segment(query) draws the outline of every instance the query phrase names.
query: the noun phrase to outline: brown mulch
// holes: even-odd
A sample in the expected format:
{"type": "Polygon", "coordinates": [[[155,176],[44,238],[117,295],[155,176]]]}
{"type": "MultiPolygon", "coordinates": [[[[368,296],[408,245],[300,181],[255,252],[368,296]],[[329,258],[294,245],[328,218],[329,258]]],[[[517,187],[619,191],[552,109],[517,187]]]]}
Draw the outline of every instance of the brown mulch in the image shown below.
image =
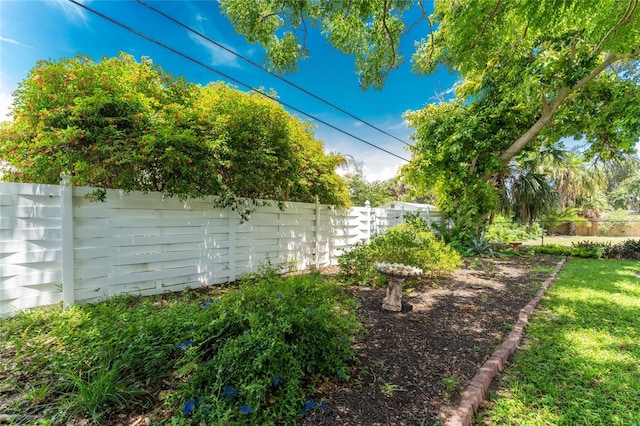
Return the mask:
{"type": "Polygon", "coordinates": [[[442,422],[455,410],[461,392],[517,322],[519,312],[535,295],[541,285],[555,269],[559,258],[545,255],[530,256],[526,255],[507,259],[479,259],[466,262],[466,266],[447,277],[416,282],[406,281],[402,312],[382,311],[381,304],[385,294],[385,288],[356,287],[350,290],[359,303],[358,317],[368,331],[355,344],[359,360],[347,381],[322,385],[314,400],[323,403],[323,408],[315,410],[303,421],[304,425],[420,425],[442,422]]]}

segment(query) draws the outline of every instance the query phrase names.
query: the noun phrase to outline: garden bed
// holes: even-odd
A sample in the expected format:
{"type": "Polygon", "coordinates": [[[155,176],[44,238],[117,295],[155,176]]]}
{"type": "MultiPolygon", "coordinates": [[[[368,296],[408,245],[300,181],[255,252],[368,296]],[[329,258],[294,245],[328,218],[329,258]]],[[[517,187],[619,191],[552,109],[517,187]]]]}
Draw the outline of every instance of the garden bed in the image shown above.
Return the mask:
{"type": "Polygon", "coordinates": [[[348,381],[323,384],[313,400],[323,402],[323,409],[314,411],[303,423],[307,425],[407,425],[430,424],[446,419],[456,407],[460,393],[509,332],[517,320],[519,311],[533,298],[536,292],[553,271],[558,261],[557,256],[524,256],[507,259],[482,259],[465,262],[465,266],[448,277],[426,280],[420,283],[405,282],[405,289],[414,288],[403,296],[403,311],[397,313],[381,310],[381,303],[385,293],[383,288],[354,287],[350,291],[359,303],[358,317],[368,332],[356,342],[359,362],[348,381]]]}
{"type": "MultiPolygon", "coordinates": [[[[347,292],[358,302],[357,317],[367,331],[352,343],[358,359],[346,381],[336,377],[330,381],[319,383],[318,391],[305,404],[305,417],[299,423],[306,425],[400,425],[431,424],[445,420],[456,407],[460,392],[510,331],[521,309],[528,303],[555,268],[558,257],[545,255],[523,255],[505,259],[486,259],[466,260],[464,266],[447,277],[405,282],[402,312],[390,312],[381,308],[386,288],[348,287],[347,292]]],[[[56,386],[66,376],[54,368],[50,362],[73,362],[80,368],[83,358],[73,356],[79,349],[73,344],[80,336],[65,340],[66,327],[75,327],[85,338],[107,332],[116,344],[126,336],[124,325],[146,331],[133,333],[137,345],[126,344],[123,351],[134,351],[121,359],[131,361],[163,349],[179,359],[184,351],[175,348],[175,339],[185,346],[183,334],[194,328],[200,315],[205,315],[211,308],[210,303],[222,293],[218,287],[202,287],[195,293],[151,299],[142,298],[124,299],[90,309],[66,312],[53,325],[45,312],[29,317],[12,326],[28,325],[29,333],[24,332],[20,359],[16,359],[18,348],[15,343],[0,346],[0,363],[8,368],[0,369],[0,422],[30,423],[49,418],[56,410],[59,392],[69,392],[56,386]],[[144,320],[151,311],[161,327],[151,327],[144,320]],[[122,318],[112,327],[108,315],[117,315],[122,318]],[[166,302],[171,309],[157,309],[166,302]],[[56,353],[70,356],[50,358],[56,353]],[[54,384],[51,376],[60,376],[54,384]]],[[[118,425],[165,424],[177,413],[163,402],[179,385],[172,373],[176,367],[170,363],[155,372],[150,387],[142,390],[150,396],[144,407],[128,400],[91,421],[86,412],[75,415],[69,425],[92,424],[118,425]]],[[[282,296],[278,293],[275,303],[282,299],[294,302],[293,294],[282,296]]],[[[102,340],[90,340],[90,344],[100,349],[102,340]]],[[[188,417],[184,419],[175,424],[194,424],[188,417]]],[[[78,395],[70,393],[65,397],[79,399],[78,395]]]]}

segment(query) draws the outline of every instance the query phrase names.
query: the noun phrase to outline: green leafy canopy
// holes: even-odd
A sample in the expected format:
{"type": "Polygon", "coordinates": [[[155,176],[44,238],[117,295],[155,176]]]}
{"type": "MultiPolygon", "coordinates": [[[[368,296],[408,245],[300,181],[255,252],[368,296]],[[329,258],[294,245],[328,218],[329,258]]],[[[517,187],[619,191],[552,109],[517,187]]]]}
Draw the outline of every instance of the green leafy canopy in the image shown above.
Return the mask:
{"type": "Polygon", "coordinates": [[[356,68],[364,87],[381,87],[387,74],[401,63],[400,38],[414,28],[428,29],[416,44],[411,60],[416,73],[425,74],[444,66],[460,76],[453,98],[406,114],[406,119],[415,130],[411,161],[403,173],[412,183],[423,190],[436,189],[440,206],[463,228],[472,229],[499,207],[498,188],[511,160],[522,154],[534,154],[569,137],[585,141],[588,156],[607,160],[632,151],[640,136],[640,93],[639,89],[640,23],[637,0],[587,0],[578,2],[566,0],[440,0],[435,2],[433,13],[428,14],[426,1],[378,0],[316,2],[306,1],[258,0],[252,2],[221,0],[221,6],[237,30],[250,41],[261,43],[267,50],[267,61],[276,71],[296,70],[295,62],[310,55],[304,41],[308,27],[318,27],[336,48],[355,57],[356,68]],[[427,25],[406,25],[405,19],[412,7],[427,25]]]}
{"type": "Polygon", "coordinates": [[[4,180],[53,184],[58,182],[62,172],[72,174],[74,184],[127,190],[156,191],[183,199],[216,195],[222,205],[236,205],[244,199],[313,202],[317,196],[322,203],[341,205],[349,203],[346,183],[334,172],[343,160],[339,155],[325,154],[323,144],[315,139],[311,125],[289,114],[276,102],[258,93],[242,92],[220,82],[201,87],[170,75],[146,58],[139,62],[130,56],[123,54],[114,58],[103,58],[99,63],[85,56],[57,61],[39,61],[16,91],[13,107],[14,123],[0,128],[0,157],[11,166],[4,174],[4,180]]]}

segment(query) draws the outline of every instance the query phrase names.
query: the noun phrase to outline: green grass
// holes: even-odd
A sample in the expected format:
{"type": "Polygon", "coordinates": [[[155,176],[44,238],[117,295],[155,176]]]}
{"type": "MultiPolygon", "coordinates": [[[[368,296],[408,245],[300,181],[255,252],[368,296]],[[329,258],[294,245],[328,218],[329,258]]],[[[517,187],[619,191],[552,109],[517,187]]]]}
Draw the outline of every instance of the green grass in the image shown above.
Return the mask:
{"type": "Polygon", "coordinates": [[[170,416],[172,425],[211,424],[250,424],[291,423],[316,407],[306,399],[320,379],[340,380],[347,377],[354,354],[350,341],[362,330],[355,317],[355,302],[344,294],[341,287],[317,273],[283,278],[266,268],[260,276],[245,277],[241,286],[226,289],[208,288],[152,297],[117,297],[99,304],[69,309],[38,309],[0,321],[0,409],[14,424],[65,424],[73,418],[84,418],[94,425],[104,424],[114,414],[149,413],[153,421],[170,416]]]}
{"type": "Polygon", "coordinates": [[[548,292],[526,330],[526,343],[506,371],[498,392],[490,397],[490,408],[479,413],[477,423],[493,425],[640,425],[640,263],[606,260],[572,259],[566,265],[548,292]]]}

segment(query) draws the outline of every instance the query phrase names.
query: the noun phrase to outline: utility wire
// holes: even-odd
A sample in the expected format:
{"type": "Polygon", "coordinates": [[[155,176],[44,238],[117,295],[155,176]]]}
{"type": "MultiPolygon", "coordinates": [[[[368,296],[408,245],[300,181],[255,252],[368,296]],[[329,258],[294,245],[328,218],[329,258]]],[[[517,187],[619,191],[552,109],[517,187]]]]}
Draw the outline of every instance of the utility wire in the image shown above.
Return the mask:
{"type": "Polygon", "coordinates": [[[364,124],[402,143],[407,146],[411,146],[410,144],[399,138],[355,115],[300,86],[284,78],[279,75],[264,68],[259,64],[216,41],[201,33],[171,16],[152,6],[146,3],[142,0],[135,0],[140,4],[145,7],[171,21],[194,34],[241,59],[247,63],[265,72],[296,89],[310,96],[364,124]]]}
{"type": "Polygon", "coordinates": [[[249,85],[206,64],[157,40],[126,25],[76,0],[67,0],[70,2],[110,22],[169,51],[211,71],[237,84],[247,88],[254,92],[266,97],[282,105],[302,114],[327,126],[342,133],[368,145],[386,153],[406,162],[410,162],[409,160],[352,134],[297,108],[263,92],[254,88],[249,85]]]}

